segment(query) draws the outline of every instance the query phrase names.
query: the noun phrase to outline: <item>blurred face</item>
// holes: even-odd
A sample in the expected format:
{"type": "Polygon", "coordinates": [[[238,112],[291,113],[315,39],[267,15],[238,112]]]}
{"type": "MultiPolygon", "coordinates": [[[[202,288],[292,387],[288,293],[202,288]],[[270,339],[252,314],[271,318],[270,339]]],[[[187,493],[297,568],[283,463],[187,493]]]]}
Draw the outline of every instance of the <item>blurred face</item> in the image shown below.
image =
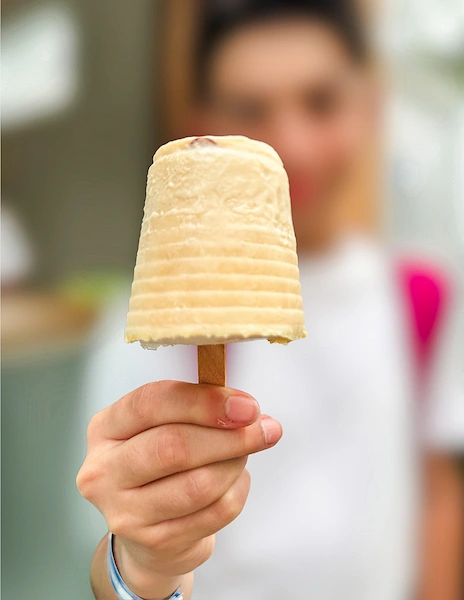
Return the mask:
{"type": "Polygon", "coordinates": [[[322,229],[335,193],[358,153],[368,126],[366,95],[366,85],[361,71],[355,64],[339,37],[327,27],[312,20],[289,19],[285,21],[254,24],[234,32],[220,44],[214,54],[209,72],[208,93],[201,115],[203,132],[220,135],[239,134],[267,142],[277,150],[283,161],[289,177],[295,228],[299,244],[318,229],[322,229]]]}

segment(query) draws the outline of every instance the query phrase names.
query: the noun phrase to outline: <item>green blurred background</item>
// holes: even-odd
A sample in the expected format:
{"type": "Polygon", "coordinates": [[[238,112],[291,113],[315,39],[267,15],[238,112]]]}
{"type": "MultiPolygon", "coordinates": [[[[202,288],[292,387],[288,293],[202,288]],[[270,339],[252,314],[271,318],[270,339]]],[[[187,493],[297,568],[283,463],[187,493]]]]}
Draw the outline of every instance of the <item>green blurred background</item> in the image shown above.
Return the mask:
{"type": "Polygon", "coordinates": [[[3,284],[2,463],[2,597],[6,599],[83,600],[92,598],[88,574],[92,551],[105,526],[77,492],[74,479],[85,455],[85,425],[78,413],[82,400],[82,382],[88,345],[104,304],[131,277],[143,206],[146,172],[157,144],[155,120],[157,102],[154,75],[157,32],[157,3],[150,0],[131,2],[61,0],[54,2],[6,0],[2,4],[3,53],[2,64],[4,83],[16,86],[17,94],[11,100],[17,111],[4,99],[3,140],[3,207],[13,212],[30,244],[31,267],[26,277],[3,284]],[[34,95],[38,77],[40,86],[49,86],[58,100],[43,98],[28,102],[27,95],[34,95]]]}

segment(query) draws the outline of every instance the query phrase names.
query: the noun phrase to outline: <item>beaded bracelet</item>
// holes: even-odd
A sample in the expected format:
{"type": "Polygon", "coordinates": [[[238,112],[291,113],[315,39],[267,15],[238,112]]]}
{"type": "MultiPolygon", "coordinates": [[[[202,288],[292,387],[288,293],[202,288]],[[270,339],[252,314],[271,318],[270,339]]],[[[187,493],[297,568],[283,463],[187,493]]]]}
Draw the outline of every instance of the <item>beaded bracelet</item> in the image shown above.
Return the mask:
{"type": "MultiPolygon", "coordinates": [[[[114,537],[111,531],[108,536],[108,571],[111,584],[119,600],[144,600],[129,590],[122,578],[116,565],[113,549],[113,543],[114,537]]],[[[183,600],[183,596],[179,587],[174,593],[164,600],[183,600]]]]}

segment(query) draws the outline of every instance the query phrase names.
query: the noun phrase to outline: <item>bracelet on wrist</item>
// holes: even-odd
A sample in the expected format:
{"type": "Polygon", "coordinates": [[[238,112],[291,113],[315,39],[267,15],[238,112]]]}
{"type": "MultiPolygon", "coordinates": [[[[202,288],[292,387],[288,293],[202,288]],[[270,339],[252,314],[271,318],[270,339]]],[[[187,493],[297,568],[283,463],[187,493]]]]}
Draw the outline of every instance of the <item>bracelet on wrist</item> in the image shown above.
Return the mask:
{"type": "MultiPolygon", "coordinates": [[[[108,535],[108,571],[111,584],[119,600],[144,600],[129,589],[122,578],[117,567],[114,556],[113,543],[114,537],[111,531],[108,535]]],[[[183,595],[179,588],[164,600],[183,600],[183,595]]]]}

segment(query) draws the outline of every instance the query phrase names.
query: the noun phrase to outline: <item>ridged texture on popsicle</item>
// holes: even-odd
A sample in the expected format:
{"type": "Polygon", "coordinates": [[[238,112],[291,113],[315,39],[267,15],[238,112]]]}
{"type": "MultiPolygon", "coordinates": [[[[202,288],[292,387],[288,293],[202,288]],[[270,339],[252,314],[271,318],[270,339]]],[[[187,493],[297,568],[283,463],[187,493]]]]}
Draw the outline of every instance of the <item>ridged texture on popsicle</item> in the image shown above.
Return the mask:
{"type": "Polygon", "coordinates": [[[294,232],[291,216],[288,179],[279,156],[269,145],[240,136],[208,137],[187,138],[168,143],[158,150],[148,173],[146,200],[131,296],[125,338],[127,342],[139,341],[146,347],[179,344],[202,345],[263,338],[284,343],[306,337],[294,232]]]}

